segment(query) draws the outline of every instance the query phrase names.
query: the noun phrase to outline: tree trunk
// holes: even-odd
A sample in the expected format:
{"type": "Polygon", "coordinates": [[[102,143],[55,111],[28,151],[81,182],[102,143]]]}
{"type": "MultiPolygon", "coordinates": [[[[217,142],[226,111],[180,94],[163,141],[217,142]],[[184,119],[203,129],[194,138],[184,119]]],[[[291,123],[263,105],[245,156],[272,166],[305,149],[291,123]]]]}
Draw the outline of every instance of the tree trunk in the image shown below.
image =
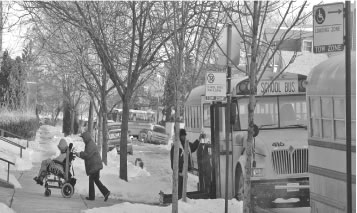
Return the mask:
{"type": "Polygon", "coordinates": [[[188,171],[188,140],[185,141],[184,150],[184,159],[183,172],[182,170],[183,176],[183,184],[182,195],[182,199],[185,203],[187,201],[186,198],[187,187],[188,171]]]}
{"type": "MultiPolygon", "coordinates": [[[[120,148],[120,166],[119,175],[120,179],[127,181],[127,141],[128,127],[129,113],[129,105],[130,99],[125,96],[123,100],[122,123],[121,121],[121,133],[120,148]]],[[[129,96],[128,92],[127,95],[129,96]]]]}
{"type": "MultiPolygon", "coordinates": [[[[107,164],[107,149],[108,151],[107,142],[107,112],[106,93],[106,75],[105,70],[102,75],[102,88],[101,92],[102,108],[102,118],[103,116],[102,131],[103,142],[102,145],[102,160],[106,166],[107,164]]],[[[102,70],[104,70],[103,68],[102,70]]]]}
{"type": "Polygon", "coordinates": [[[87,131],[91,133],[92,135],[93,133],[93,103],[91,99],[89,107],[89,114],[87,124],[87,131]]]}
{"type": "Polygon", "coordinates": [[[246,158],[245,172],[246,176],[244,180],[244,198],[243,213],[253,213],[253,207],[251,201],[251,167],[252,151],[253,147],[252,145],[253,141],[254,123],[255,96],[256,81],[257,65],[257,53],[258,45],[257,41],[258,33],[259,17],[260,15],[258,11],[258,2],[254,0],[253,24],[253,33],[251,50],[252,52],[252,56],[250,66],[249,76],[250,82],[250,90],[248,116],[249,127],[248,130],[248,137],[247,141],[246,158]]]}
{"type": "MultiPolygon", "coordinates": [[[[0,29],[0,52],[2,52],[2,48],[3,34],[2,36],[3,32],[3,25],[4,27],[3,20],[3,14],[2,16],[3,12],[3,8],[2,1],[0,1],[0,15],[1,13],[0,20],[0,26],[1,24],[0,29]]],[[[0,64],[2,60],[2,56],[0,59],[0,64]]]]}
{"type": "MultiPolygon", "coordinates": [[[[179,137],[179,124],[177,121],[177,119],[175,119],[175,120],[174,131],[175,129],[173,145],[174,145],[173,166],[173,179],[172,198],[172,213],[178,213],[178,184],[179,168],[179,164],[178,166],[179,160],[179,142],[180,144],[179,137]]],[[[175,118],[176,118],[177,111],[176,108],[177,110],[176,104],[175,109],[175,118]]]]}
{"type": "Polygon", "coordinates": [[[63,106],[64,104],[63,111],[63,117],[62,132],[63,132],[65,137],[69,135],[70,135],[70,111],[69,104],[65,101],[67,100],[63,100],[63,106]]]}
{"type": "Polygon", "coordinates": [[[71,135],[74,134],[74,126],[75,114],[75,110],[73,102],[71,103],[70,104],[70,110],[71,108],[70,112],[71,112],[70,117],[71,121],[70,119],[70,133],[71,135]]]}
{"type": "Polygon", "coordinates": [[[103,120],[102,115],[101,110],[100,110],[97,121],[97,146],[99,153],[101,153],[102,147],[102,118],[103,120]]]}

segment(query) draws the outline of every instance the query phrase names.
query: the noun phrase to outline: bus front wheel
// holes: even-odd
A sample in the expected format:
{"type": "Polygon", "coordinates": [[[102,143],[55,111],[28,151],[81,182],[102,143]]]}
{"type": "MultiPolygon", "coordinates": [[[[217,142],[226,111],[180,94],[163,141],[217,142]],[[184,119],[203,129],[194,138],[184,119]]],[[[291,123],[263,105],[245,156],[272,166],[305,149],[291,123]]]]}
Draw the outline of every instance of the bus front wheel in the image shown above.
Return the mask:
{"type": "Polygon", "coordinates": [[[242,201],[244,198],[244,179],[242,170],[239,164],[236,169],[235,180],[235,197],[238,201],[242,201]]]}

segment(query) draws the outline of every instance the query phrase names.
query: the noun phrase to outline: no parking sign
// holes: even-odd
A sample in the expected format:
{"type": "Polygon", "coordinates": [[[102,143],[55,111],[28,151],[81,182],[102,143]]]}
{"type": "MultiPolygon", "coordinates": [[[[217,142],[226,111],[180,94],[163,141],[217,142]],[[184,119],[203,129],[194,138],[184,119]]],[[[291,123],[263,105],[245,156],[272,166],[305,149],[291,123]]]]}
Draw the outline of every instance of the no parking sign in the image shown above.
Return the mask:
{"type": "Polygon", "coordinates": [[[226,84],[226,73],[221,71],[210,71],[206,73],[206,100],[224,100],[224,99],[226,96],[227,87],[226,84]]]}

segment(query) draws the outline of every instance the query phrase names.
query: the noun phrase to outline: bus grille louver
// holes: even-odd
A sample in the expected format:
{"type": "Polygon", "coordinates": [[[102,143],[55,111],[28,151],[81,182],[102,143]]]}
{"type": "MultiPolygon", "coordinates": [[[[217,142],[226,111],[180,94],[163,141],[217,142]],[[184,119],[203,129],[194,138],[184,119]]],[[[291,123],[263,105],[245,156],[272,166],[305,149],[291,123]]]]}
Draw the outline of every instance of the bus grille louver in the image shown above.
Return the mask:
{"type": "Polygon", "coordinates": [[[307,173],[308,171],[308,149],[296,149],[291,152],[288,150],[274,150],[272,153],[272,162],[273,168],[276,174],[280,175],[281,174],[290,174],[303,173],[307,173]]]}

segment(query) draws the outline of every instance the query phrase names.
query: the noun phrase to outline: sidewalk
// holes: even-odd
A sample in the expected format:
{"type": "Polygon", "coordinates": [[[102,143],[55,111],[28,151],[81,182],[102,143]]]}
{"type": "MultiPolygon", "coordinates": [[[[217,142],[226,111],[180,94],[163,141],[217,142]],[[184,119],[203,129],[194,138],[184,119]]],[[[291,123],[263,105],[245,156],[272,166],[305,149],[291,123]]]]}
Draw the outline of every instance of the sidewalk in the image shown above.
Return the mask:
{"type": "Polygon", "coordinates": [[[37,174],[36,174],[39,168],[39,164],[35,164],[33,168],[29,171],[17,172],[12,173],[18,180],[22,187],[23,188],[18,189],[14,189],[0,188],[0,201],[6,204],[13,209],[17,213],[39,213],[50,212],[59,213],[80,212],[83,210],[99,207],[109,206],[123,202],[119,200],[109,199],[105,203],[101,197],[94,201],[89,201],[85,200],[86,195],[80,195],[76,193],[70,198],[64,198],[62,197],[60,189],[51,189],[51,196],[47,197],[46,198],[44,194],[45,188],[35,183],[33,179],[37,174]]]}

